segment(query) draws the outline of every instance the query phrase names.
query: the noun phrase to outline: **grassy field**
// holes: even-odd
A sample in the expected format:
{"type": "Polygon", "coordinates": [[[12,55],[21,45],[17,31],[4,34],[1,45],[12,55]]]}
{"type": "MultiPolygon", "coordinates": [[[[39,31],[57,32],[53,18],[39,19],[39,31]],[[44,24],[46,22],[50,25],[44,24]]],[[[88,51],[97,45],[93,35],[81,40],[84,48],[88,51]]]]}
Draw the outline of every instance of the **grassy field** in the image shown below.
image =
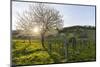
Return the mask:
{"type": "Polygon", "coordinates": [[[24,40],[13,40],[12,47],[12,58],[13,64],[20,65],[24,65],[39,64],[49,64],[53,63],[66,62],[66,61],[63,60],[67,60],[67,62],[72,62],[83,61],[90,61],[95,60],[95,44],[87,44],[87,47],[86,45],[83,49],[83,47],[79,45],[74,49],[70,46],[68,48],[68,57],[66,58],[64,58],[64,52],[62,48],[61,50],[62,45],[58,44],[54,45],[56,44],[53,44],[51,54],[52,52],[52,58],[48,53],[48,52],[44,50],[39,40],[32,40],[31,45],[30,45],[26,39],[25,43],[24,40]],[[56,61],[58,62],[55,62],[56,61]]]}
{"type": "Polygon", "coordinates": [[[67,32],[65,31],[64,33],[66,34],[65,38],[67,39],[67,43],[68,42],[66,47],[65,48],[62,38],[61,41],[59,37],[50,37],[50,38],[45,40],[45,45],[47,49],[48,50],[44,50],[44,48],[42,47],[40,39],[33,39],[32,38],[31,43],[30,45],[28,40],[20,39],[21,38],[17,39],[13,38],[12,41],[12,63],[16,65],[29,65],[44,64],[60,63],[67,62],[65,63],[70,62],[74,62],[89,61],[95,61],[96,59],[96,50],[95,35],[95,30],[94,30],[87,31],[88,35],[87,33],[88,38],[87,43],[85,42],[81,42],[78,37],[81,34],[75,33],[77,34],[76,37],[77,42],[75,46],[73,48],[73,43],[68,41],[70,40],[70,38],[71,34],[70,36],[71,33],[67,31],[67,32]],[[65,52],[68,55],[66,56],[65,57],[65,52]],[[50,43],[51,45],[51,46],[49,45],[50,43]],[[64,50],[65,49],[67,50],[64,50]]]}

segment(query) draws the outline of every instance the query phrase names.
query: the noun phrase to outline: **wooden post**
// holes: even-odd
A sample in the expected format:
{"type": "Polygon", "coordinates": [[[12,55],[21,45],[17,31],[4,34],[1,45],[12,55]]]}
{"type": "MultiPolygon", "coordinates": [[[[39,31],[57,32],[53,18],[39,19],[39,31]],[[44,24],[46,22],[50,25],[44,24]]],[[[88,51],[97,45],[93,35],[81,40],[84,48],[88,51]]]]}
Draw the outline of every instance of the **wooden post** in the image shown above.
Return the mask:
{"type": "Polygon", "coordinates": [[[68,51],[67,40],[65,38],[64,43],[64,52],[66,61],[67,61],[67,57],[68,51]]]}
{"type": "Polygon", "coordinates": [[[51,49],[52,47],[50,41],[48,44],[49,50],[48,50],[51,54],[51,49]]]}

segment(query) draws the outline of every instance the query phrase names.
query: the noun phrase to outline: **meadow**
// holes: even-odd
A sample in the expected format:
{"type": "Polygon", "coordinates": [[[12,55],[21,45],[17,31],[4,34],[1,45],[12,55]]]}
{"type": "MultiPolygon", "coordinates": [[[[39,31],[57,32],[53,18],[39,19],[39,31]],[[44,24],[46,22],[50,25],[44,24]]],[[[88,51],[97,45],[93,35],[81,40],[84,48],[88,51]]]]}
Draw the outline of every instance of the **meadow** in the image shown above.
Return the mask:
{"type": "Polygon", "coordinates": [[[75,33],[74,29],[73,29],[68,30],[70,31],[66,30],[62,32],[65,34],[64,40],[59,36],[60,35],[53,37],[55,36],[51,36],[47,38],[45,38],[45,45],[47,49],[46,51],[43,47],[42,47],[40,39],[33,39],[31,40],[31,44],[28,43],[30,42],[26,39],[16,38],[12,38],[12,46],[11,44],[12,50],[12,63],[16,65],[30,65],[45,64],[63,63],[76,62],[92,61],[95,61],[96,59],[96,50],[95,35],[95,31],[94,29],[90,30],[85,30],[87,34],[88,37],[87,40],[83,40],[78,37],[84,32],[79,33],[78,31],[77,31],[74,37],[75,37],[75,42],[72,38],[71,40],[73,32],[74,31],[75,33]],[[65,39],[66,43],[64,42],[65,39]],[[65,44],[67,45],[64,45],[65,44]]]}

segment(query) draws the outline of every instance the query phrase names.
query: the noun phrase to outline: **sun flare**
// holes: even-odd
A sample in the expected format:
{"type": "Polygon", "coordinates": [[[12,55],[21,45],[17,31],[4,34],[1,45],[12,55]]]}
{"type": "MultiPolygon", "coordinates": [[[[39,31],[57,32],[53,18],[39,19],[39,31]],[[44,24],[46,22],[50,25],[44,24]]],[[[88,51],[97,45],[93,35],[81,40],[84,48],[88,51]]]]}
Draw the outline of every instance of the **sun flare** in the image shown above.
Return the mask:
{"type": "Polygon", "coordinates": [[[33,30],[34,33],[38,34],[39,32],[39,27],[35,27],[33,30]]]}

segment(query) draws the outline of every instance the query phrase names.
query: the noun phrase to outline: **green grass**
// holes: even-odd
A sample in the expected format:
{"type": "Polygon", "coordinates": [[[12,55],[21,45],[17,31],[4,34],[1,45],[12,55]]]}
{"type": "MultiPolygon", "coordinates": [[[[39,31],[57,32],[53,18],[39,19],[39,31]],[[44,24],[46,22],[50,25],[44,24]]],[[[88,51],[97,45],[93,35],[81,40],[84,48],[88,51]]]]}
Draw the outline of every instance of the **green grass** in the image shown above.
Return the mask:
{"type": "Polygon", "coordinates": [[[46,39],[44,43],[45,43],[45,47],[47,48],[47,52],[43,47],[42,48],[41,41],[38,39],[31,40],[31,45],[28,40],[24,40],[20,38],[13,38],[12,41],[12,63],[16,65],[28,65],[43,64],[50,64],[54,63],[67,62],[73,62],[88,61],[95,61],[96,59],[96,51],[95,36],[95,30],[86,30],[86,31],[88,38],[87,45],[85,42],[81,43],[80,42],[79,38],[77,37],[81,35],[81,32],[79,35],[78,32],[74,32],[77,34],[73,37],[76,37],[77,41],[76,47],[73,48],[72,45],[73,44],[68,42],[72,36],[71,34],[74,34],[72,33],[73,31],[72,29],[72,32],[68,31],[70,32],[65,31],[65,39],[66,37],[68,44],[67,42],[67,47],[64,47],[64,45],[62,38],[61,40],[59,36],[58,37],[54,37],[50,36],[52,37],[46,39]],[[66,51],[67,55],[67,57],[65,57],[65,55],[64,48],[65,48],[69,51],[66,51]],[[51,43],[51,47],[50,49],[50,45],[51,43]]]}
{"type": "MultiPolygon", "coordinates": [[[[51,47],[53,47],[51,51],[51,55],[49,55],[47,51],[44,50],[42,46],[40,41],[38,40],[32,40],[31,42],[31,46],[28,41],[27,39],[24,43],[24,40],[12,40],[12,60],[13,64],[20,65],[25,65],[40,64],[47,64],[56,63],[65,62],[69,62],[84,61],[90,61],[95,60],[95,44],[92,43],[92,41],[89,45],[88,43],[87,46],[82,47],[82,46],[80,47],[77,43],[77,46],[74,50],[70,44],[69,43],[68,52],[68,57],[66,58],[64,58],[64,52],[62,48],[62,43],[57,42],[59,41],[52,42],[53,46],[51,47]],[[65,61],[66,60],[68,61],[65,61]]],[[[44,45],[47,45],[48,50],[49,48],[47,44],[46,44],[44,45]]]]}

